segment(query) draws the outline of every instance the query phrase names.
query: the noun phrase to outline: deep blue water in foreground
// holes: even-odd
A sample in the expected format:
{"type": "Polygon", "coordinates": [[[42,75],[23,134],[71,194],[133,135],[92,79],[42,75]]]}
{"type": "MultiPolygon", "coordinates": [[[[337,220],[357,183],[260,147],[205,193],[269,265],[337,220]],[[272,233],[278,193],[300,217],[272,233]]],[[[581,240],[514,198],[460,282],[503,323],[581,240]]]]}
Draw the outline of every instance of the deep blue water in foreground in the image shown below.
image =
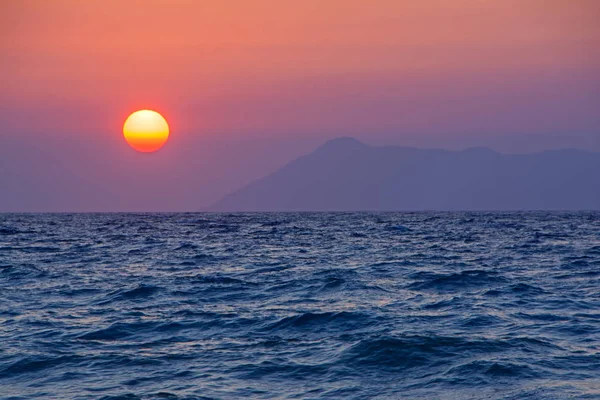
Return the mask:
{"type": "Polygon", "coordinates": [[[284,214],[0,214],[0,398],[112,399],[283,398],[537,399],[600,398],[600,213],[334,213],[284,214]]]}

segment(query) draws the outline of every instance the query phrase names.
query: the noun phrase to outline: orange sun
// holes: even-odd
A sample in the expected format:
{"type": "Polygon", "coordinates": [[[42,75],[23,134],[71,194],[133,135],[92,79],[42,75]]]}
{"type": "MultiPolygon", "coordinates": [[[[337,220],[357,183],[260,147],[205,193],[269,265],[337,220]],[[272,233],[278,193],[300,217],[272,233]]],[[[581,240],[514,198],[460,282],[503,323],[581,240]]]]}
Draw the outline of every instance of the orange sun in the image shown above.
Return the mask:
{"type": "Polygon", "coordinates": [[[142,152],[154,152],[160,149],[166,142],[169,136],[169,127],[164,117],[156,111],[150,110],[140,110],[131,114],[126,120],[123,127],[123,132],[125,139],[130,146],[136,150],[142,152]]]}

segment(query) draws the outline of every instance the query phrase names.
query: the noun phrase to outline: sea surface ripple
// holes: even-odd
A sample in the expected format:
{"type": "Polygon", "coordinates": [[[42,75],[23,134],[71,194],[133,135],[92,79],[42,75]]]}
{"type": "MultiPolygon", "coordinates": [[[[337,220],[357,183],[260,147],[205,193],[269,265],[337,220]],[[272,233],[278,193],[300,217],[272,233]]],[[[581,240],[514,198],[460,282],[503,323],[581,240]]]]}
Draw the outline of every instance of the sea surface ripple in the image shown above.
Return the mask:
{"type": "Polygon", "coordinates": [[[0,214],[0,399],[232,399],[237,398],[528,399],[600,398],[600,213],[429,213],[68,214],[0,214]]]}

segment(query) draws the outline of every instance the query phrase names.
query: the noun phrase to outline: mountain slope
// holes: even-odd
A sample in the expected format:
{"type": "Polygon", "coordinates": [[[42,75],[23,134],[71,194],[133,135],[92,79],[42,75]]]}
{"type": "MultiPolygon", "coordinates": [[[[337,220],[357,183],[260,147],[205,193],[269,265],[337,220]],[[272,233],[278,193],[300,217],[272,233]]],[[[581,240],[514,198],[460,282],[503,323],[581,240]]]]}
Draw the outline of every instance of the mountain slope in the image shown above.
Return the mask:
{"type": "Polygon", "coordinates": [[[504,155],[485,148],[473,148],[462,151],[453,151],[399,147],[371,147],[351,138],[342,138],[330,141],[309,154],[293,161],[272,174],[226,196],[211,207],[210,211],[321,211],[402,210],[565,210],[600,209],[600,154],[574,150],[561,150],[522,155],[504,155]]]}

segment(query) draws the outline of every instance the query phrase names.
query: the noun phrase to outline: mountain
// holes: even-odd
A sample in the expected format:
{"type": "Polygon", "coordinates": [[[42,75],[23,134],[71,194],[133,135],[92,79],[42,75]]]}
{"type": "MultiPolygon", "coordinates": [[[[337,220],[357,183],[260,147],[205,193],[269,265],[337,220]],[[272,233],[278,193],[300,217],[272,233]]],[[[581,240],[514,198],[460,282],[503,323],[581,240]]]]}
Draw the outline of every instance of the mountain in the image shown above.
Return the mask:
{"type": "Polygon", "coordinates": [[[600,154],[570,149],[515,155],[502,154],[486,148],[471,148],[461,151],[410,148],[393,146],[373,147],[352,138],[342,138],[329,141],[314,151],[291,162],[275,172],[223,198],[211,207],[210,211],[348,211],[457,210],[600,210],[600,154]]]}

